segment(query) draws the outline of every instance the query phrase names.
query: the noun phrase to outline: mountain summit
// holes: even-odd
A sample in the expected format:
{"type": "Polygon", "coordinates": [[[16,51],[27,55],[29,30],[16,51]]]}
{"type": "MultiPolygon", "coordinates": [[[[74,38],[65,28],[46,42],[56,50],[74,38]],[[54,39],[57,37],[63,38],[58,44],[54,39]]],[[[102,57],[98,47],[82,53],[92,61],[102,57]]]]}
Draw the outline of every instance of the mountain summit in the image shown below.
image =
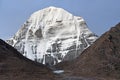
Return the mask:
{"type": "Polygon", "coordinates": [[[86,24],[86,23],[82,17],[74,16],[68,12],[61,8],[52,7],[48,7],[48,8],[43,9],[36,12],[31,15],[29,19],[25,22],[15,35],[9,40],[7,40],[8,43],[14,47],[25,56],[30,59],[45,64],[53,65],[64,60],[71,60],[75,58],[85,49],[94,42],[97,38],[97,36],[89,30],[86,24]],[[79,54],[78,52],[79,50],[79,54]]]}

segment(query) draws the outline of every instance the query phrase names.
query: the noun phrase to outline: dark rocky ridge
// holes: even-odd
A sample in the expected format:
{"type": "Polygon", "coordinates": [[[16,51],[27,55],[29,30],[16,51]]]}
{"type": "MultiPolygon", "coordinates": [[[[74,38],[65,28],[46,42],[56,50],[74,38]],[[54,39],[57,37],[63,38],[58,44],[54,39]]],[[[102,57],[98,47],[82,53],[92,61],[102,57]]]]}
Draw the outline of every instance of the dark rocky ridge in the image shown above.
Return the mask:
{"type": "Polygon", "coordinates": [[[15,49],[6,43],[2,40],[0,38],[0,80],[95,80],[97,79],[86,78],[79,76],[81,77],[70,76],[63,73],[61,74],[53,74],[52,70],[51,70],[42,64],[32,61],[26,58],[15,49]]]}
{"type": "Polygon", "coordinates": [[[109,31],[104,34],[97,40],[88,48],[84,51],[83,52],[78,58],[72,61],[68,62],[64,62],[57,65],[55,66],[60,69],[60,68],[65,70],[66,72],[70,72],[71,74],[72,75],[77,76],[92,77],[97,78],[101,80],[120,80],[120,23],[118,24],[114,27],[112,27],[109,31]]]}
{"type": "Polygon", "coordinates": [[[2,40],[0,38],[0,80],[54,80],[53,77],[54,77],[52,71],[45,66],[39,63],[35,62],[32,61],[28,59],[23,56],[15,49],[6,43],[2,40]]]}

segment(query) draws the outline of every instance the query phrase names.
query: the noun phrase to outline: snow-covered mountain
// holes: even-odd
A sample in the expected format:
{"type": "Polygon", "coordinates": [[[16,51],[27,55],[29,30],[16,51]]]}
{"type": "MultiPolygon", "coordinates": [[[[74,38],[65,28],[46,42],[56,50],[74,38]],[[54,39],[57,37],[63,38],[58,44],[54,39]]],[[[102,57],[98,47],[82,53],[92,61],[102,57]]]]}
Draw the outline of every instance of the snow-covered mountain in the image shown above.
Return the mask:
{"type": "Polygon", "coordinates": [[[30,17],[22,26],[18,31],[11,39],[7,40],[8,43],[14,47],[23,54],[23,55],[32,60],[38,61],[39,62],[45,64],[53,65],[64,60],[70,60],[76,58],[80,53],[94,42],[97,38],[97,36],[89,30],[86,24],[86,23],[82,17],[74,16],[70,13],[61,8],[52,7],[48,7],[48,8],[43,9],[36,12],[31,15],[30,17]]]}

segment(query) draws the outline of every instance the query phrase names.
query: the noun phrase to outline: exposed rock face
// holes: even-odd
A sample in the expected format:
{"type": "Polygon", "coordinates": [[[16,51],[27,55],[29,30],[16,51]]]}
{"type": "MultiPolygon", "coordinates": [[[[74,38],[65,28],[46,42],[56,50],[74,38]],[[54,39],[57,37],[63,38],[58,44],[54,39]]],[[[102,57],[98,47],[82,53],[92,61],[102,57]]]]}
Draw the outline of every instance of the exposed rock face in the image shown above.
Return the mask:
{"type": "Polygon", "coordinates": [[[54,7],[50,7],[36,12],[32,14],[30,18],[25,22],[21,29],[19,29],[17,33],[14,36],[14,37],[7,41],[8,43],[14,47],[19,51],[25,56],[30,59],[45,64],[53,65],[64,60],[71,60],[75,58],[85,49],[94,42],[97,38],[97,36],[89,30],[85,22],[82,17],[73,16],[73,15],[63,9],[54,7]],[[79,52],[79,53],[76,52],[80,51],[79,52]]]}
{"type": "Polygon", "coordinates": [[[0,39],[0,80],[54,80],[55,77],[53,76],[52,71],[42,64],[34,62],[26,58],[15,49],[0,39]]]}
{"type": "Polygon", "coordinates": [[[57,67],[62,68],[65,70],[70,70],[73,75],[89,77],[96,77],[103,78],[100,80],[120,80],[120,23],[118,24],[114,27],[109,30],[111,31],[109,31],[104,34],[98,39],[93,43],[95,44],[93,44],[82,53],[81,54],[76,60],[70,62],[66,62],[65,64],[65,62],[58,65],[57,66],[57,67]]]}

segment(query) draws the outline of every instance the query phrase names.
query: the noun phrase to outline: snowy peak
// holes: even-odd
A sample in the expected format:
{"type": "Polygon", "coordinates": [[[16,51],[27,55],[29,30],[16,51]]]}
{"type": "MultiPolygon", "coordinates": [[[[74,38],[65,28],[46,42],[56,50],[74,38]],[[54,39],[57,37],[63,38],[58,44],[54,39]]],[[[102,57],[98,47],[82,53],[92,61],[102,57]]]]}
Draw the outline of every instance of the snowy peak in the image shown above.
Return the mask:
{"type": "Polygon", "coordinates": [[[7,41],[25,56],[29,58],[30,59],[37,61],[44,64],[48,64],[52,65],[62,61],[65,60],[70,60],[76,58],[76,57],[81,54],[76,53],[79,52],[77,51],[81,52],[93,43],[97,38],[97,36],[89,30],[83,18],[81,17],[74,16],[70,13],[61,8],[52,7],[48,7],[48,8],[43,9],[36,12],[32,14],[28,20],[23,24],[22,28],[18,30],[18,31],[14,36],[14,37],[7,41]]]}

